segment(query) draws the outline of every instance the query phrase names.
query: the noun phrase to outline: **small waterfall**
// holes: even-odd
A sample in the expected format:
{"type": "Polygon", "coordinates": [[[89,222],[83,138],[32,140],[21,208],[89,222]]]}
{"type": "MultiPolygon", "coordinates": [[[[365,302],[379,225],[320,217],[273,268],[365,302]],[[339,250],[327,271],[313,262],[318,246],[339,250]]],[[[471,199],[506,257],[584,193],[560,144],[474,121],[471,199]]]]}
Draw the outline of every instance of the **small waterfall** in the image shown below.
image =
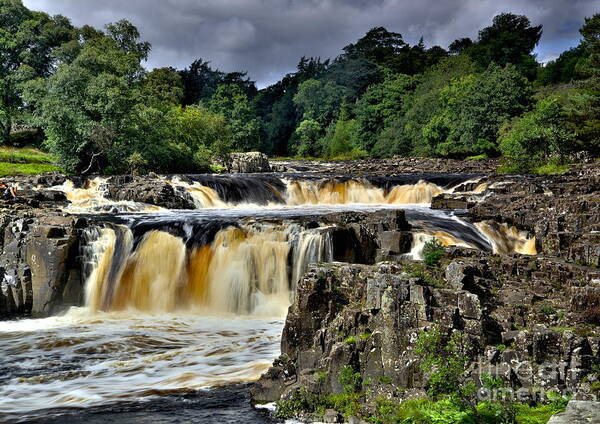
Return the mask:
{"type": "Polygon", "coordinates": [[[386,204],[384,190],[375,187],[366,181],[351,180],[341,182],[334,180],[327,180],[323,182],[303,181],[292,181],[287,183],[285,199],[287,205],[306,205],[329,204],[348,204],[355,203],[386,204]]]}
{"type": "Polygon", "coordinates": [[[86,180],[83,187],[77,188],[73,182],[69,180],[65,181],[62,185],[51,187],[52,189],[64,192],[70,203],[67,210],[74,213],[107,212],[151,212],[163,210],[161,207],[129,201],[116,201],[105,198],[106,190],[106,178],[97,177],[91,180],[86,180]]]}
{"type": "Polygon", "coordinates": [[[287,205],[347,204],[359,203],[364,204],[426,204],[431,203],[433,196],[446,192],[444,188],[422,180],[414,184],[397,185],[388,190],[377,187],[365,180],[352,180],[344,181],[328,180],[323,182],[303,181],[288,181],[285,199],[287,205]]]}
{"type": "Polygon", "coordinates": [[[413,234],[413,239],[410,252],[405,255],[405,257],[415,260],[424,260],[423,250],[426,244],[427,243],[435,239],[443,246],[456,246],[470,248],[474,248],[474,246],[468,243],[463,241],[452,235],[443,231],[437,231],[433,232],[425,231],[421,231],[413,234]]]}
{"type": "Polygon", "coordinates": [[[510,227],[506,224],[501,224],[491,221],[484,221],[475,224],[482,234],[489,240],[493,247],[493,253],[500,254],[508,254],[517,253],[527,255],[537,255],[536,241],[535,237],[530,238],[526,231],[521,231],[514,227],[510,227]]]}
{"type": "Polygon", "coordinates": [[[172,185],[182,187],[189,192],[193,199],[197,209],[208,208],[213,208],[215,207],[220,208],[227,207],[227,204],[221,200],[218,193],[212,188],[204,186],[197,182],[187,183],[178,178],[174,178],[167,182],[172,185]]]}
{"type": "Polygon", "coordinates": [[[448,191],[434,184],[422,180],[415,184],[396,186],[390,191],[386,197],[386,203],[391,204],[431,204],[433,197],[448,191]]]}
{"type": "Polygon", "coordinates": [[[87,306],[94,311],[108,311],[132,309],[148,312],[166,312],[184,310],[214,314],[225,313],[283,316],[289,305],[298,281],[311,262],[332,261],[331,239],[326,228],[305,229],[297,225],[252,224],[241,227],[227,227],[217,233],[212,243],[188,249],[184,240],[166,232],[153,230],[145,233],[137,245],[133,241],[132,231],[122,225],[101,230],[93,246],[92,260],[96,265],[87,282],[87,306]]]}
{"type": "Polygon", "coordinates": [[[298,236],[294,247],[296,254],[292,277],[292,292],[295,293],[296,285],[308,268],[310,264],[321,262],[333,262],[333,247],[330,232],[326,232],[327,228],[322,227],[309,231],[303,231],[298,236]]]}

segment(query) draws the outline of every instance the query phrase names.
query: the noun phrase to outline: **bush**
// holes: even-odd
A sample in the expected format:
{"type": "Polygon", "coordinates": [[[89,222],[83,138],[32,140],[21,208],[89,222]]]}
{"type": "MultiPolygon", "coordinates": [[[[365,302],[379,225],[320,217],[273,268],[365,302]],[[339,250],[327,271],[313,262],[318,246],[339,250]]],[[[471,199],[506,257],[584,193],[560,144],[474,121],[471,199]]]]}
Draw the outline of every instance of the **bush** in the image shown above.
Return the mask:
{"type": "Polygon", "coordinates": [[[345,393],[358,393],[362,388],[362,379],[360,373],[355,371],[352,366],[345,366],[340,370],[339,380],[338,378],[340,384],[344,385],[344,389],[345,393]]]}
{"type": "Polygon", "coordinates": [[[415,352],[422,358],[420,368],[428,375],[427,392],[434,400],[448,397],[465,406],[473,406],[476,393],[476,389],[473,383],[466,380],[466,369],[469,359],[467,355],[470,345],[467,339],[463,334],[456,332],[448,336],[443,334],[437,327],[428,331],[422,332],[417,339],[415,352]]]}
{"type": "Polygon", "coordinates": [[[552,172],[562,161],[566,154],[574,147],[574,134],[567,130],[564,110],[557,99],[548,98],[541,100],[535,105],[534,109],[523,116],[502,127],[499,146],[502,153],[506,160],[505,169],[509,172],[532,172],[536,167],[540,173],[552,172]],[[544,164],[553,164],[553,167],[539,168],[544,164]]]}
{"type": "Polygon", "coordinates": [[[438,265],[444,254],[444,247],[436,238],[425,243],[423,250],[423,260],[426,265],[430,266],[434,266],[438,265]]]}

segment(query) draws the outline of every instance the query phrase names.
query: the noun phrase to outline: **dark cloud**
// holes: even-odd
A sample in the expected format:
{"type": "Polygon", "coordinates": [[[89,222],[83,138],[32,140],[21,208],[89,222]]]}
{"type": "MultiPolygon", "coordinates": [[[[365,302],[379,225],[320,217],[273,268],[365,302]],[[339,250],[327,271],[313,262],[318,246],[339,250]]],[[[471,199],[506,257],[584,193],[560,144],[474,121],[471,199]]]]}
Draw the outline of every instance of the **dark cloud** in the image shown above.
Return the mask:
{"type": "Polygon", "coordinates": [[[124,18],[131,20],[141,31],[143,38],[151,42],[154,47],[147,67],[172,66],[182,68],[187,66],[196,58],[208,59],[217,67],[225,71],[245,70],[262,86],[272,83],[288,72],[293,71],[300,56],[335,57],[345,45],[356,40],[371,27],[382,26],[402,34],[406,41],[414,43],[423,35],[426,44],[446,46],[454,39],[465,36],[476,37],[478,30],[490,23],[493,16],[504,11],[527,15],[534,24],[544,24],[544,35],[537,51],[539,59],[543,61],[556,57],[561,51],[578,43],[578,30],[584,18],[598,12],[598,1],[591,0],[445,0],[209,0],[23,0],[29,8],[69,16],[76,25],[89,24],[97,27],[124,18]]]}

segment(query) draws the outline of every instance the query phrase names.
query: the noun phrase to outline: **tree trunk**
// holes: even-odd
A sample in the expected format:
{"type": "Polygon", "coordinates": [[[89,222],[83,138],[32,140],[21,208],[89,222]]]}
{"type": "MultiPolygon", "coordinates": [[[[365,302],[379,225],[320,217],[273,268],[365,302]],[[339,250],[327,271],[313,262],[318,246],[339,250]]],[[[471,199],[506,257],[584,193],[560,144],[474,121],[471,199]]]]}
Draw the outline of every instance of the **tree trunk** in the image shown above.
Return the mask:
{"type": "Polygon", "coordinates": [[[4,124],[4,126],[2,130],[2,141],[4,145],[6,145],[10,144],[10,136],[12,124],[10,117],[7,114],[6,120],[4,124]]]}

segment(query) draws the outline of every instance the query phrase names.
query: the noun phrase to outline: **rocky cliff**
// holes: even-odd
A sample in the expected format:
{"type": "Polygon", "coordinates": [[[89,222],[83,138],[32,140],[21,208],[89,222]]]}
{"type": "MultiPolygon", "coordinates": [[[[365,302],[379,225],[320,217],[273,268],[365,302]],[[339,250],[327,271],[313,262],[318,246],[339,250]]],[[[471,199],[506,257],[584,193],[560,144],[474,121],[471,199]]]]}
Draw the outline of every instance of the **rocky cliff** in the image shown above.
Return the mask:
{"type": "MultiPolygon", "coordinates": [[[[489,176],[471,185],[486,184],[485,188],[472,195],[443,194],[434,200],[434,207],[469,209],[468,213],[475,222],[490,220],[509,223],[534,235],[540,256],[496,255],[466,249],[446,248],[445,257],[439,265],[431,267],[399,260],[368,265],[339,263],[312,267],[299,284],[297,297],[289,310],[281,343],[282,355],[253,388],[253,400],[258,403],[289,399],[301,414],[310,397],[344,393],[347,389],[341,377],[348,368],[359,376],[359,415],[367,416],[380,399],[399,401],[424,396],[431,383],[429,374],[422,366],[424,358],[417,351],[417,342],[423,333],[434,329],[446,337],[456,333],[464,335],[469,344],[466,377],[480,389],[480,396],[485,396],[484,375],[496,377],[521,402],[544,400],[544,394],[550,391],[573,395],[576,399],[596,400],[600,384],[600,238],[600,201],[598,167],[594,165],[562,176],[517,178],[504,176],[489,176]]],[[[303,418],[336,421],[341,419],[338,411],[326,410],[303,418]]]]}

